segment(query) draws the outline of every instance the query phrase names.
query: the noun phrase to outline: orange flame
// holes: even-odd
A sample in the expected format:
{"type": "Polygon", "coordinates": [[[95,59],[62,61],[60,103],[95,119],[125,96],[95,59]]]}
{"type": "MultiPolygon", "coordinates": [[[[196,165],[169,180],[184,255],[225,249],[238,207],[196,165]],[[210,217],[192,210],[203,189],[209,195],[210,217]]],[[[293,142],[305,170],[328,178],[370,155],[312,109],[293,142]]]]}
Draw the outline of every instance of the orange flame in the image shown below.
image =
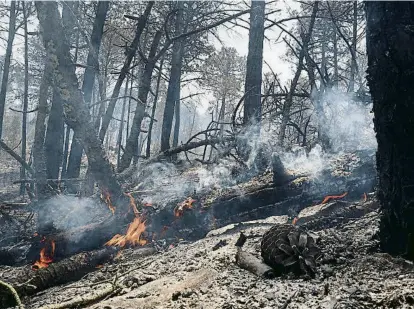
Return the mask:
{"type": "Polygon", "coordinates": [[[130,209],[132,209],[134,213],[135,217],[139,217],[139,212],[137,208],[137,206],[135,202],[135,200],[131,193],[125,193],[125,195],[129,197],[130,201],[130,209]]]}
{"type": "Polygon", "coordinates": [[[342,198],[346,196],[348,192],[343,193],[342,195],[338,195],[326,196],[322,202],[321,204],[325,204],[326,203],[332,199],[338,199],[342,198]]]}
{"type": "Polygon", "coordinates": [[[193,202],[197,201],[195,200],[194,200],[190,197],[189,196],[186,200],[179,204],[174,208],[174,216],[177,217],[181,217],[184,213],[185,209],[192,209],[193,207],[193,202]]]}
{"type": "Polygon", "coordinates": [[[109,246],[115,246],[123,248],[128,244],[133,246],[136,245],[145,245],[148,241],[141,239],[142,233],[146,230],[145,221],[141,221],[141,217],[136,217],[132,223],[128,227],[126,234],[124,235],[117,234],[110,240],[104,245],[109,246]]]}
{"type": "MultiPolygon", "coordinates": [[[[50,254],[47,254],[46,251],[46,246],[40,250],[40,257],[38,261],[37,261],[33,264],[32,269],[35,270],[42,268],[46,268],[50,265],[49,264],[53,262],[53,258],[55,250],[55,241],[51,240],[50,245],[50,254]]],[[[44,242],[44,239],[42,239],[42,242],[44,242]]]]}
{"type": "Polygon", "coordinates": [[[366,202],[367,200],[367,195],[364,191],[363,198],[363,202],[366,202]]]}
{"type": "Polygon", "coordinates": [[[116,207],[112,205],[110,193],[107,191],[103,191],[101,194],[101,199],[105,202],[112,213],[114,216],[116,208],[116,207]]]}

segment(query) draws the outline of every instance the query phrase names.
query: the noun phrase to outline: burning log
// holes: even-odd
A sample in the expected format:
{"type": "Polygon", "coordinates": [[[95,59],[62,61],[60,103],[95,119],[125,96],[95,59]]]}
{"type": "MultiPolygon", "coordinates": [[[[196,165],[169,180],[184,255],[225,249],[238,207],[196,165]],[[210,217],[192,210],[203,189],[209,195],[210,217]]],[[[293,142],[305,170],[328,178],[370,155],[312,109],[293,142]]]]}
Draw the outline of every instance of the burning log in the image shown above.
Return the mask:
{"type": "MultiPolygon", "coordinates": [[[[49,264],[47,268],[42,268],[37,270],[27,269],[16,275],[15,272],[10,273],[8,277],[3,279],[5,281],[15,289],[20,296],[28,296],[56,285],[78,280],[91,271],[95,270],[97,265],[107,262],[109,260],[113,259],[116,250],[112,248],[105,248],[103,249],[86,253],[81,253],[56,263],[49,264]]],[[[13,297],[8,290],[0,289],[0,307],[5,307],[12,306],[14,302],[13,297]]]]}

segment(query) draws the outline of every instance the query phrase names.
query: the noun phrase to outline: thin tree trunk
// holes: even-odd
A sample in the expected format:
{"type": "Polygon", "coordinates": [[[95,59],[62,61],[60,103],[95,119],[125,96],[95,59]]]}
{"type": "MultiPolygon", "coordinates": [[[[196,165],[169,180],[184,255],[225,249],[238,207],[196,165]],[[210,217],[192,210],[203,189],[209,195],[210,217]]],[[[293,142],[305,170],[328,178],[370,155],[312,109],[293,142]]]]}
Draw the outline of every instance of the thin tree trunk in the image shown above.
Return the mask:
{"type": "Polygon", "coordinates": [[[303,42],[302,44],[302,48],[299,54],[298,64],[296,72],[293,79],[283,107],[282,114],[282,118],[279,135],[278,142],[279,146],[282,147],[284,142],[286,132],[286,128],[289,121],[290,116],[290,112],[293,102],[293,95],[297,86],[301,72],[303,68],[303,63],[306,52],[312,33],[318,9],[319,2],[314,2],[313,9],[308,31],[304,36],[303,42]]]}
{"type": "Polygon", "coordinates": [[[7,44],[4,63],[3,68],[3,72],[1,85],[0,92],[0,140],[2,137],[3,121],[5,108],[7,88],[8,84],[9,74],[11,59],[13,44],[14,39],[16,31],[16,1],[12,1],[10,4],[10,10],[9,27],[7,44]]]}
{"type": "Polygon", "coordinates": [[[224,95],[223,94],[222,101],[219,116],[220,130],[220,137],[223,137],[224,131],[225,112],[226,108],[226,96],[224,95]]]}
{"type": "Polygon", "coordinates": [[[349,87],[349,92],[354,92],[355,84],[355,79],[356,71],[357,67],[356,62],[354,55],[356,56],[357,33],[357,22],[358,14],[357,16],[358,10],[358,5],[357,1],[353,1],[353,23],[352,42],[351,47],[353,52],[351,54],[351,73],[349,87]]]}
{"type": "MultiPolygon", "coordinates": [[[[84,75],[82,89],[85,103],[88,107],[91,102],[92,92],[95,81],[95,78],[99,65],[98,57],[102,39],[104,26],[110,3],[109,1],[99,1],[97,7],[97,9],[90,41],[91,45],[87,57],[87,65],[84,75]]],[[[68,178],[78,178],[80,173],[80,169],[83,152],[83,147],[81,143],[81,139],[75,133],[72,141],[67,174],[68,178]]]]}
{"type": "Polygon", "coordinates": [[[122,146],[123,134],[125,118],[125,112],[127,100],[126,95],[127,97],[128,91],[128,85],[129,81],[127,77],[127,80],[125,84],[126,85],[125,87],[123,103],[122,107],[121,118],[118,135],[117,146],[117,167],[119,166],[121,157],[121,150],[122,146]]]}
{"type": "MultiPolygon", "coordinates": [[[[65,111],[66,121],[81,138],[93,173],[101,188],[107,190],[112,196],[114,201],[123,198],[122,189],[113,172],[110,164],[106,156],[90,118],[89,110],[85,104],[82,93],[78,86],[78,81],[75,72],[75,65],[71,59],[69,46],[68,42],[62,38],[63,28],[59,13],[58,7],[56,2],[45,2],[37,1],[35,3],[37,10],[39,22],[42,30],[42,35],[44,46],[55,60],[51,64],[53,67],[53,80],[55,88],[59,89],[65,111]]],[[[119,203],[115,213],[122,213],[127,210],[128,205],[119,203]]]]}
{"type": "Polygon", "coordinates": [[[121,158],[120,165],[119,163],[118,171],[121,172],[127,168],[128,168],[131,163],[133,156],[137,153],[138,145],[138,139],[140,134],[142,121],[145,115],[145,110],[149,91],[150,91],[152,75],[155,65],[156,60],[155,58],[156,54],[161,38],[161,32],[157,31],[153,40],[148,57],[140,82],[138,92],[138,100],[135,111],[132,126],[128,137],[126,143],[125,150],[121,158]]]}
{"type": "MultiPolygon", "coordinates": [[[[129,93],[128,104],[127,118],[126,129],[126,137],[129,136],[130,123],[131,107],[131,101],[133,85],[134,78],[131,78],[130,85],[129,89],[130,89],[129,93]]],[[[132,70],[132,74],[130,75],[134,76],[134,70],[132,70]]]]}
{"type": "Polygon", "coordinates": [[[333,85],[336,87],[334,88],[338,88],[339,77],[338,68],[338,41],[336,28],[334,26],[333,33],[334,31],[333,36],[334,60],[333,67],[334,65],[334,70],[333,85]]]}
{"type": "MultiPolygon", "coordinates": [[[[177,94],[179,91],[181,75],[182,59],[183,55],[182,54],[182,44],[183,44],[182,40],[176,40],[173,45],[172,50],[172,54],[170,76],[167,92],[167,94],[163,116],[162,130],[161,135],[161,151],[164,151],[170,148],[170,141],[175,108],[177,98],[177,94]]],[[[184,16],[184,2],[178,2],[177,7],[177,13],[175,25],[175,35],[177,36],[183,33],[184,16]]]]}
{"type": "Polygon", "coordinates": [[[127,74],[130,68],[132,60],[135,55],[138,48],[140,38],[145,27],[147,22],[148,17],[154,4],[154,0],[147,3],[146,8],[144,12],[139,18],[136,29],[135,36],[131,44],[128,49],[127,55],[115,86],[105,114],[102,119],[102,123],[99,135],[100,140],[103,142],[111,120],[113,116],[113,114],[117,100],[119,96],[120,89],[127,74]]]}
{"type": "Polygon", "coordinates": [[[147,137],[146,158],[150,158],[151,148],[152,134],[155,116],[156,109],[157,107],[157,103],[159,95],[159,89],[161,81],[162,75],[162,70],[163,66],[164,58],[162,58],[159,65],[159,71],[157,79],[155,92],[155,96],[153,100],[153,104],[151,113],[151,117],[149,125],[148,133],[147,137]]]}
{"type": "MultiPolygon", "coordinates": [[[[21,155],[22,159],[26,161],[27,134],[27,120],[28,98],[28,78],[29,80],[28,71],[28,39],[27,18],[27,14],[25,2],[22,2],[22,7],[24,19],[24,98],[23,103],[22,126],[22,153],[21,155]]],[[[20,179],[25,179],[26,174],[25,169],[21,166],[20,173],[20,179]]],[[[20,194],[23,195],[25,191],[25,187],[23,182],[20,187],[20,194]]]]}
{"type": "Polygon", "coordinates": [[[414,77],[413,73],[414,63],[414,36],[410,25],[414,25],[414,2],[369,2],[365,3],[367,23],[368,82],[373,101],[374,123],[378,145],[376,161],[379,181],[378,194],[380,205],[382,209],[379,236],[382,250],[395,255],[403,255],[410,260],[414,260],[414,204],[413,200],[414,174],[414,128],[413,124],[414,106],[413,102],[414,94],[414,77]]]}

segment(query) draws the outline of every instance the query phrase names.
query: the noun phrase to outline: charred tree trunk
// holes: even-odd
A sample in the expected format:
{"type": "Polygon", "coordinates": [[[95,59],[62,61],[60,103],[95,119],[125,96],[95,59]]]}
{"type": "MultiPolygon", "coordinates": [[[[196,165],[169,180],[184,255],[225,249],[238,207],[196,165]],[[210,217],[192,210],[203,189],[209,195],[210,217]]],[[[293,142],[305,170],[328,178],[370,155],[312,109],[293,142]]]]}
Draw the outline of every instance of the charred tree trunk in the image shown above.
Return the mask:
{"type": "Polygon", "coordinates": [[[35,175],[37,182],[37,196],[42,197],[46,193],[47,181],[47,171],[46,164],[45,143],[46,121],[48,110],[48,104],[47,100],[49,95],[49,90],[51,82],[51,64],[50,53],[47,52],[44,68],[39,90],[39,99],[35,130],[33,153],[35,171],[35,175]]]}
{"type": "Polygon", "coordinates": [[[414,260],[414,201],[413,197],[414,175],[414,128],[413,123],[414,107],[413,103],[414,95],[414,33],[411,27],[414,23],[414,2],[366,2],[367,30],[368,80],[373,101],[374,123],[378,143],[377,160],[377,167],[379,179],[379,199],[382,210],[382,214],[380,226],[380,243],[383,250],[392,254],[406,254],[407,258],[414,260]]]}
{"type": "Polygon", "coordinates": [[[128,77],[125,85],[124,94],[123,104],[122,107],[121,118],[118,135],[117,146],[117,167],[119,167],[121,156],[121,152],[123,137],[124,126],[125,120],[125,112],[127,100],[126,95],[127,97],[128,91],[128,84],[129,82],[128,77]]]}
{"type": "Polygon", "coordinates": [[[3,69],[2,79],[0,91],[0,140],[2,137],[2,133],[4,113],[5,109],[6,97],[8,83],[10,66],[12,51],[13,43],[16,31],[16,1],[11,1],[10,4],[10,10],[9,27],[7,44],[3,69]]]}
{"type": "MultiPolygon", "coordinates": [[[[161,138],[161,151],[164,151],[170,148],[170,140],[175,108],[177,101],[177,96],[179,96],[181,75],[183,44],[182,40],[176,40],[173,45],[172,49],[172,53],[170,77],[168,86],[164,112],[163,116],[163,120],[161,138]]],[[[184,15],[184,6],[183,2],[178,2],[177,14],[176,18],[175,29],[175,36],[181,35],[183,31],[184,15]]]]}
{"type": "MultiPolygon", "coordinates": [[[[84,102],[82,93],[78,86],[78,81],[75,72],[75,66],[71,59],[69,45],[64,36],[62,40],[63,28],[59,13],[57,3],[53,2],[35,2],[39,21],[43,34],[43,42],[45,47],[50,53],[55,60],[52,64],[53,72],[53,80],[55,88],[59,90],[65,112],[67,122],[82,139],[82,143],[85,148],[91,170],[99,184],[101,188],[108,190],[115,200],[122,198],[123,196],[121,187],[114,174],[91,121],[89,111],[84,102]]],[[[127,205],[121,204],[117,208],[117,212],[125,212],[127,205]]]]}
{"type": "Polygon", "coordinates": [[[47,168],[47,175],[48,179],[55,179],[59,178],[59,171],[61,164],[63,153],[63,143],[64,123],[63,106],[61,97],[58,91],[55,89],[53,92],[52,106],[50,112],[48,121],[45,141],[45,145],[47,168]]]}
{"type": "Polygon", "coordinates": [[[120,163],[118,167],[118,171],[121,172],[127,168],[128,168],[131,163],[133,156],[137,154],[138,144],[138,139],[140,134],[142,121],[145,115],[145,111],[147,100],[151,85],[152,74],[155,66],[156,60],[155,58],[159,43],[160,43],[162,33],[159,30],[155,35],[152,43],[147,61],[141,78],[140,79],[140,83],[138,91],[138,100],[135,111],[132,126],[128,137],[126,143],[125,150],[121,159],[120,163]]]}
{"type": "Polygon", "coordinates": [[[115,107],[120,90],[124,80],[130,68],[132,60],[135,55],[138,48],[140,38],[143,31],[145,27],[150,13],[153,5],[154,5],[154,1],[147,2],[147,6],[144,12],[139,18],[137,25],[134,39],[128,49],[126,58],[117,81],[110,100],[105,114],[102,119],[102,123],[99,135],[100,140],[103,142],[111,120],[112,118],[115,107]]]}
{"type": "MultiPolygon", "coordinates": [[[[261,92],[262,76],[263,54],[264,29],[265,13],[265,1],[252,1],[251,4],[250,23],[249,36],[249,43],[246,70],[245,90],[244,115],[244,125],[255,125],[260,123],[261,117],[261,92]]],[[[260,131],[260,127],[258,127],[258,134],[260,131]]]]}
{"type": "MultiPolygon", "coordinates": [[[[28,59],[28,37],[27,16],[28,12],[26,8],[25,2],[22,2],[22,6],[24,21],[24,92],[22,122],[22,152],[21,156],[23,160],[26,160],[27,134],[27,120],[28,98],[28,80],[29,76],[28,59]]],[[[20,173],[20,179],[25,179],[26,174],[25,169],[21,166],[20,173]]],[[[22,183],[20,187],[20,194],[23,195],[25,191],[25,185],[22,183]]]]}
{"type": "Polygon", "coordinates": [[[148,133],[147,137],[146,156],[147,160],[150,156],[151,150],[152,132],[154,123],[155,115],[159,93],[160,84],[162,76],[162,71],[164,59],[163,57],[160,62],[159,69],[156,86],[155,95],[154,99],[153,100],[153,104],[151,113],[151,117],[149,125],[148,133]]]}
{"type": "MultiPolygon", "coordinates": [[[[99,63],[98,59],[103,33],[104,26],[110,2],[108,1],[100,1],[97,6],[97,10],[92,31],[90,45],[91,43],[87,58],[87,66],[84,74],[84,78],[82,88],[85,104],[88,105],[91,103],[92,92],[95,81],[95,77],[98,69],[99,63]]],[[[67,174],[68,178],[78,178],[80,171],[81,161],[83,153],[83,147],[80,138],[75,134],[72,141],[67,174]]]]}

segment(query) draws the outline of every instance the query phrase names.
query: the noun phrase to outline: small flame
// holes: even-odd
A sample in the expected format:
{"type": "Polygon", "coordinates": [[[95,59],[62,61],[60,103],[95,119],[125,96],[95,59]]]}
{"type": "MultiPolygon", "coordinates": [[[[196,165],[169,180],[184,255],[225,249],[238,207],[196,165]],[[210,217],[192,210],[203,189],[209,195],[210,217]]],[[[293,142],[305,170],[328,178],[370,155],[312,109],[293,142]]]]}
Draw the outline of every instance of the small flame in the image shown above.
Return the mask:
{"type": "Polygon", "coordinates": [[[348,192],[343,193],[342,195],[338,195],[326,196],[322,202],[321,204],[325,204],[326,203],[332,199],[338,199],[342,198],[346,196],[348,192]]]}
{"type": "Polygon", "coordinates": [[[124,235],[117,234],[110,240],[104,245],[109,246],[115,246],[123,248],[128,244],[133,246],[136,245],[144,245],[148,242],[141,238],[142,234],[146,228],[145,221],[141,221],[141,217],[136,217],[132,223],[128,227],[126,234],[124,235]]]}
{"type": "Polygon", "coordinates": [[[366,202],[367,200],[367,195],[364,191],[363,198],[363,202],[366,202]]]}
{"type": "Polygon", "coordinates": [[[135,202],[135,200],[131,193],[125,193],[125,195],[129,197],[130,201],[130,209],[132,209],[134,213],[135,217],[139,217],[139,212],[137,208],[137,206],[135,202]]]}
{"type": "Polygon", "coordinates": [[[193,202],[197,201],[195,200],[194,200],[190,197],[189,196],[186,200],[179,204],[174,208],[174,216],[177,217],[181,217],[184,213],[185,209],[192,209],[193,207],[193,202]]]}
{"type": "Polygon", "coordinates": [[[112,213],[114,216],[116,208],[113,204],[112,205],[110,193],[108,191],[104,190],[101,194],[101,199],[105,202],[112,213]]]}
{"type": "MultiPolygon", "coordinates": [[[[37,261],[33,264],[32,269],[35,270],[42,268],[46,268],[50,265],[49,264],[53,262],[53,258],[55,250],[55,241],[51,240],[50,245],[50,254],[47,254],[46,249],[47,249],[45,245],[45,247],[41,249],[40,253],[40,257],[38,261],[37,261]]],[[[45,242],[45,238],[44,240],[43,238],[41,242],[45,242]]]]}

